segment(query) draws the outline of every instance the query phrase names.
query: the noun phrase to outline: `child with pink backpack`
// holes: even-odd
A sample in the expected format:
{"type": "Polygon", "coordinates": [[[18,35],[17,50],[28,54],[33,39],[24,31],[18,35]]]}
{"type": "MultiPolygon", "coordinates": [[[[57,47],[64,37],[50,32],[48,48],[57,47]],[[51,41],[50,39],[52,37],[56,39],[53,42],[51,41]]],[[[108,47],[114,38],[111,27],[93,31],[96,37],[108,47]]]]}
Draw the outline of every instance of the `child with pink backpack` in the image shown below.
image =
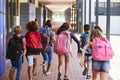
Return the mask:
{"type": "Polygon", "coordinates": [[[62,71],[63,62],[64,60],[63,59],[65,58],[65,69],[64,80],[69,80],[68,75],[69,62],[70,60],[69,61],[70,57],[70,52],[71,54],[70,47],[70,40],[71,38],[77,43],[78,47],[78,51],[76,52],[80,53],[80,49],[79,51],[80,47],[80,44],[76,37],[75,38],[74,34],[69,31],[68,32],[69,26],[69,24],[65,22],[66,23],[63,23],[61,27],[60,26],[57,32],[57,34],[56,41],[54,47],[54,51],[57,55],[58,53],[58,63],[59,61],[58,68],[58,75],[57,80],[61,80],[61,77],[62,73],[61,75],[62,71]]]}
{"type": "MultiPolygon", "coordinates": [[[[91,48],[92,50],[92,80],[97,80],[98,74],[100,74],[100,80],[108,80],[108,76],[110,67],[110,59],[112,59],[112,58],[114,54],[114,53],[111,46],[109,40],[108,42],[107,38],[102,37],[102,34],[101,33],[98,29],[94,29],[91,33],[90,35],[90,39],[89,43],[84,46],[83,49],[84,50],[88,49],[86,48],[91,48]]],[[[81,61],[80,59],[80,64],[83,68],[84,64],[84,58],[85,54],[86,53],[82,52],[81,61]]]]}

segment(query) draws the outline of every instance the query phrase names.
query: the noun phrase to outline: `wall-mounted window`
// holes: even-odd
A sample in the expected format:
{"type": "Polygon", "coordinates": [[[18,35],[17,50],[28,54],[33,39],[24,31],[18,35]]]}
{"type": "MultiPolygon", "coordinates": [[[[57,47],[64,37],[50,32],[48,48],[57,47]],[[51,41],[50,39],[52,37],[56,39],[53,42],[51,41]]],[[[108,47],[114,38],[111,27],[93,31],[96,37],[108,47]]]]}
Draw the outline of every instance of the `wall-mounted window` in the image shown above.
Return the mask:
{"type": "MultiPolygon", "coordinates": [[[[120,2],[111,2],[110,6],[111,6],[110,13],[111,16],[120,16],[120,2]]],[[[107,14],[107,2],[99,2],[99,6],[98,6],[98,15],[106,15],[107,14]]],[[[96,10],[96,5],[95,5],[95,10],[96,10]]],[[[96,11],[95,11],[95,15],[96,15],[96,11]]],[[[95,3],[96,4],[96,3],[95,3]]]]}

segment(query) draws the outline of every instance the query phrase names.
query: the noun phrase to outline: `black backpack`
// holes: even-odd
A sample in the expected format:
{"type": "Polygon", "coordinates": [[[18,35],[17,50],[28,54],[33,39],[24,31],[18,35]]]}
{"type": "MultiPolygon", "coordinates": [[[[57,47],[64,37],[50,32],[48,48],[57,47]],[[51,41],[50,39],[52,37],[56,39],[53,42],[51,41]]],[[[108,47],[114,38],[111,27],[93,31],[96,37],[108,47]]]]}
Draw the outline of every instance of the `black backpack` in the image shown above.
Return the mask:
{"type": "Polygon", "coordinates": [[[23,51],[23,41],[22,43],[23,36],[19,37],[17,37],[14,33],[13,37],[9,42],[7,48],[6,58],[9,59],[13,59],[17,60],[19,58],[23,51]]]}

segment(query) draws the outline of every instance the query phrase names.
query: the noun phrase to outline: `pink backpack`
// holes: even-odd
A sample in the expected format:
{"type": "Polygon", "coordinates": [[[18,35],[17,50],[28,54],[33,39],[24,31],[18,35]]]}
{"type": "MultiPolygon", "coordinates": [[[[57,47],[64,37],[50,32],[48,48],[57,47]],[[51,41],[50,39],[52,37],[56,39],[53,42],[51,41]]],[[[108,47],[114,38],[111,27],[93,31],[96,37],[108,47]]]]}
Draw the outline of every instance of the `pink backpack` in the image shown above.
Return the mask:
{"type": "Polygon", "coordinates": [[[64,31],[62,32],[58,35],[56,37],[56,41],[54,47],[54,51],[55,53],[61,55],[59,54],[64,54],[62,55],[69,53],[70,53],[70,32],[68,31],[64,31]]]}
{"type": "Polygon", "coordinates": [[[112,58],[114,54],[113,50],[112,49],[111,45],[107,38],[95,38],[94,40],[93,38],[92,47],[92,56],[94,60],[105,61],[112,59],[112,58]]]}

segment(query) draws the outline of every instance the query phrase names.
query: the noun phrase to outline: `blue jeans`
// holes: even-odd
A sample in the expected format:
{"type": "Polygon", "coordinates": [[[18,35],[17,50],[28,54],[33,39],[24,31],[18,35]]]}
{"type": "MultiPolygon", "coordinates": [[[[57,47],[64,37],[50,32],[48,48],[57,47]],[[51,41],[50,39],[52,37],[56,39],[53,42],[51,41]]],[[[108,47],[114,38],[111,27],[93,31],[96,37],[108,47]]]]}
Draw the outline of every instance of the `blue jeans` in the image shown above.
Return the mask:
{"type": "Polygon", "coordinates": [[[110,61],[102,61],[92,60],[92,69],[99,72],[109,72],[110,66],[110,61]]]}
{"type": "Polygon", "coordinates": [[[20,80],[20,78],[22,67],[22,55],[21,55],[18,60],[11,59],[12,68],[13,70],[17,69],[16,80],[20,80]]]}
{"type": "Polygon", "coordinates": [[[49,47],[49,51],[44,51],[44,48],[41,52],[45,63],[50,64],[52,63],[52,58],[53,48],[50,44],[49,47]]]}

